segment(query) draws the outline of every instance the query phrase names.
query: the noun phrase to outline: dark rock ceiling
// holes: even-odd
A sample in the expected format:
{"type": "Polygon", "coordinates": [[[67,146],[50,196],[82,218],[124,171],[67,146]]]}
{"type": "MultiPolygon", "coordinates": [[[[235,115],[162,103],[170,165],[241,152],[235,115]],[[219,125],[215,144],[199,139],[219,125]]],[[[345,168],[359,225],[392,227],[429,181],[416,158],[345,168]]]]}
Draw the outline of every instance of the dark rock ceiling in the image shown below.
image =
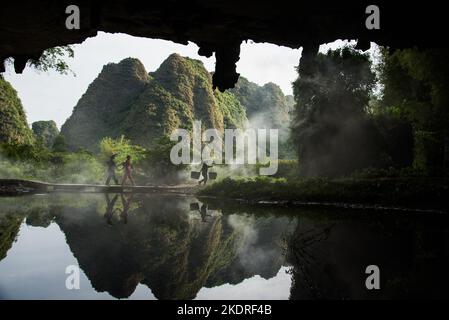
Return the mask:
{"type": "Polygon", "coordinates": [[[82,42],[88,37],[95,36],[98,31],[126,33],[135,36],[164,39],[184,44],[191,40],[200,47],[199,54],[205,56],[216,55],[216,67],[213,84],[221,90],[232,87],[238,79],[235,64],[239,58],[241,42],[249,39],[258,42],[267,42],[294,48],[304,47],[303,58],[316,54],[320,44],[331,42],[337,39],[357,39],[360,48],[367,49],[370,41],[393,48],[414,47],[438,47],[435,38],[445,45],[445,24],[447,19],[443,1],[427,0],[425,6],[409,1],[359,1],[355,4],[348,1],[304,1],[300,0],[292,1],[216,0],[184,0],[136,1],[128,0],[88,1],[42,0],[38,1],[16,0],[2,2],[0,14],[0,72],[4,71],[3,60],[13,56],[16,72],[22,72],[29,58],[38,58],[43,50],[51,47],[82,42]],[[65,28],[65,8],[70,4],[78,4],[81,14],[81,30],[69,30],[65,28]],[[368,30],[365,26],[365,7],[370,4],[379,5],[381,26],[380,30],[368,30]]]}

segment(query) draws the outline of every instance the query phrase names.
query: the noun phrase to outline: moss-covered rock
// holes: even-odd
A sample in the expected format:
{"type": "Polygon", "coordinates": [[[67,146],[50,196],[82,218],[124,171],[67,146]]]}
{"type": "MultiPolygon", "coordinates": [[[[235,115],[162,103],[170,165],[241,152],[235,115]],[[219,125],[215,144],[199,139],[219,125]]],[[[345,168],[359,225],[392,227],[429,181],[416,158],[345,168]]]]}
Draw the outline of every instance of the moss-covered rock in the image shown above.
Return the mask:
{"type": "Polygon", "coordinates": [[[21,102],[16,92],[9,82],[7,82],[0,74],[0,143],[15,144],[34,144],[34,137],[32,132],[27,123],[26,115],[21,102]]]}
{"type": "Polygon", "coordinates": [[[36,137],[37,141],[41,142],[42,144],[48,148],[52,148],[55,140],[58,135],[59,135],[59,130],[57,127],[56,123],[54,121],[50,120],[51,121],[37,121],[33,123],[32,124],[32,129],[36,137]]]}
{"type": "Polygon", "coordinates": [[[229,90],[245,108],[248,117],[254,124],[258,128],[273,128],[281,129],[287,127],[290,121],[289,111],[291,110],[294,103],[291,96],[285,96],[279,86],[271,82],[261,86],[249,81],[245,77],[240,77],[239,80],[234,88],[229,90]]]}
{"type": "Polygon", "coordinates": [[[91,150],[96,150],[100,141],[103,137],[110,136],[115,137],[119,136],[119,129],[122,123],[128,114],[130,104],[137,99],[140,94],[144,89],[150,78],[141,62],[137,59],[127,58],[117,64],[113,63],[104,66],[100,74],[89,86],[86,92],[80,99],[74,109],[72,114],[62,127],[61,132],[65,139],[70,149],[77,149],[81,148],[91,150]]]}
{"type": "Polygon", "coordinates": [[[245,109],[251,127],[257,129],[277,129],[279,136],[279,157],[283,159],[291,159],[296,157],[294,146],[289,140],[290,136],[290,130],[291,118],[290,114],[294,107],[295,102],[292,96],[285,96],[280,87],[271,82],[261,86],[249,81],[245,78],[241,76],[234,88],[228,91],[236,98],[245,109]]]}

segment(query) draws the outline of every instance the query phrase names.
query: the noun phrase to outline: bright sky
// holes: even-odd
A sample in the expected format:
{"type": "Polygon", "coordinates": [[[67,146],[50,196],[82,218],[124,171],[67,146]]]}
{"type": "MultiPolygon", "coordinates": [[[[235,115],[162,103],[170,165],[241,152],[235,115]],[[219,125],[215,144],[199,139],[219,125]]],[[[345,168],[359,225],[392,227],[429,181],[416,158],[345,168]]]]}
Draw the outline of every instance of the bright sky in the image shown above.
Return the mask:
{"type": "MultiPolygon", "coordinates": [[[[198,47],[193,43],[182,45],[163,40],[133,37],[125,34],[112,34],[100,32],[96,37],[87,39],[83,43],[74,45],[75,58],[68,61],[69,65],[76,75],[61,75],[53,71],[45,73],[39,73],[27,67],[22,74],[16,74],[11,65],[4,74],[5,79],[16,89],[25,109],[29,123],[40,120],[54,120],[60,127],[71,114],[74,107],[91,82],[96,78],[105,64],[112,62],[116,63],[127,57],[138,58],[144,65],[148,72],[155,71],[164,60],[171,54],[176,52],[181,55],[201,60],[208,71],[214,71],[215,57],[207,58],[197,55],[198,47]]],[[[237,64],[237,72],[251,81],[262,85],[268,82],[273,82],[279,85],[285,94],[292,94],[291,84],[297,77],[295,68],[298,64],[302,49],[293,49],[265,43],[257,44],[250,41],[241,44],[240,60],[237,64]]],[[[338,41],[328,45],[323,45],[319,51],[325,51],[330,47],[334,48],[342,45],[344,41],[338,41]]]]}

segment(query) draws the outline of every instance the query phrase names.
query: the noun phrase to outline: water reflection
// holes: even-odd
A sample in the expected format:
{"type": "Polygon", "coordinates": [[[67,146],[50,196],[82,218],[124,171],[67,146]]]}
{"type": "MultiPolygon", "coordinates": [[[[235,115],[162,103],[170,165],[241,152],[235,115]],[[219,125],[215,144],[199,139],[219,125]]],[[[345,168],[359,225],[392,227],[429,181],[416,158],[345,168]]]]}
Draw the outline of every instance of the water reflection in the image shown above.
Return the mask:
{"type": "Polygon", "coordinates": [[[350,217],[335,219],[320,219],[305,217],[301,219],[289,243],[287,260],[292,263],[293,282],[290,299],[378,299],[401,298],[448,298],[449,277],[446,270],[449,265],[449,243],[447,217],[443,215],[382,214],[362,213],[358,218],[350,217]],[[380,269],[380,290],[367,290],[365,281],[368,276],[365,272],[367,265],[377,265],[380,269]]]}
{"type": "Polygon", "coordinates": [[[265,299],[326,299],[436,297],[447,297],[449,248],[447,216],[438,215],[326,209],[315,209],[271,207],[257,208],[237,204],[170,195],[76,195],[63,194],[14,198],[0,198],[0,298],[80,298],[209,299],[220,298],[265,299]],[[78,264],[82,271],[82,291],[69,293],[65,288],[65,267],[69,264],[78,264]],[[365,267],[371,264],[378,265],[381,271],[381,290],[367,290],[365,286],[365,267]]]}
{"type": "Polygon", "coordinates": [[[132,194],[123,194],[111,196],[109,193],[105,193],[106,203],[106,210],[104,214],[104,217],[108,225],[112,225],[113,223],[114,214],[118,213],[120,222],[127,225],[129,211],[131,207],[133,201],[134,195],[132,194]],[[121,207],[116,207],[116,202],[120,196],[121,202],[121,207]]]}
{"type": "MultiPolygon", "coordinates": [[[[6,253],[12,246],[22,219],[37,226],[57,225],[65,237],[66,242],[75,259],[95,291],[106,292],[116,298],[129,298],[140,284],[151,289],[152,294],[159,299],[194,299],[202,288],[215,288],[227,284],[237,285],[248,279],[254,278],[257,283],[275,278],[285,263],[285,252],[281,246],[284,240],[294,229],[295,219],[287,216],[267,216],[258,218],[251,214],[245,213],[223,215],[222,210],[216,210],[194,198],[156,195],[152,196],[134,197],[130,195],[119,195],[77,196],[76,203],[69,195],[0,199],[5,210],[2,216],[2,238],[6,253]]],[[[291,285],[284,286],[282,291],[268,296],[274,299],[287,296],[291,285]]],[[[0,261],[0,279],[7,276],[0,261]]],[[[45,291],[45,288],[28,288],[34,290],[45,291]]],[[[46,268],[41,265],[33,265],[34,268],[46,268]]]]}

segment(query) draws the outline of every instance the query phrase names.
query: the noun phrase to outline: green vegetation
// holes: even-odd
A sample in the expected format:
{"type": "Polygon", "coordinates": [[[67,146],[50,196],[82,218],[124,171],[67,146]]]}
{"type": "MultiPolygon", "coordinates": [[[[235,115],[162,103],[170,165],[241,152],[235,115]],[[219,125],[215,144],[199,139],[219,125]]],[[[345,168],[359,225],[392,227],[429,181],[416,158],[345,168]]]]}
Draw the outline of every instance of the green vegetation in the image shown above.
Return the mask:
{"type": "Polygon", "coordinates": [[[103,182],[105,161],[113,153],[118,153],[119,164],[127,154],[133,158],[137,183],[178,183],[189,179],[186,166],[174,166],[168,158],[174,142],[169,140],[170,133],[177,128],[192,129],[193,120],[201,120],[205,128],[243,128],[248,123],[255,128],[280,128],[280,158],[277,173],[272,177],[254,178],[262,164],[250,166],[216,166],[211,170],[218,173],[217,183],[203,190],[202,194],[256,199],[286,200],[413,204],[423,201],[430,206],[440,206],[447,191],[448,144],[447,84],[447,50],[425,50],[411,49],[394,51],[382,50],[382,61],[374,68],[368,55],[348,46],[302,61],[298,69],[298,78],[293,84],[295,98],[284,95],[278,86],[272,83],[260,86],[241,77],[235,88],[223,93],[212,90],[212,77],[200,61],[174,54],[168,57],[155,72],[148,73],[140,61],[129,57],[117,64],[107,64],[82,97],[59,134],[53,122],[38,122],[33,125],[34,136],[26,123],[26,118],[17,95],[8,83],[1,79],[2,117],[11,120],[1,122],[1,176],[71,182],[80,181],[103,182]],[[223,179],[228,176],[246,176],[252,179],[223,179]]]}
{"type": "Polygon", "coordinates": [[[172,164],[169,157],[171,148],[175,144],[167,138],[163,138],[156,142],[152,149],[145,149],[132,143],[123,136],[117,139],[103,138],[98,147],[100,152],[96,154],[83,150],[72,152],[66,152],[63,136],[59,135],[56,139],[52,150],[39,144],[33,145],[18,145],[4,144],[0,145],[0,178],[8,178],[38,180],[47,182],[64,183],[93,183],[100,184],[104,183],[106,171],[106,162],[113,153],[117,154],[116,162],[119,167],[117,173],[119,177],[122,171],[120,164],[124,162],[126,156],[130,154],[135,170],[134,174],[137,184],[158,183],[174,184],[187,179],[186,166],[176,166],[172,164]]]}
{"type": "Polygon", "coordinates": [[[224,128],[231,129],[239,128],[243,128],[247,119],[245,110],[235,95],[234,95],[228,91],[222,93],[218,89],[214,92],[217,103],[218,109],[222,112],[224,120],[224,128]]]}
{"type": "Polygon", "coordinates": [[[163,137],[157,142],[153,148],[147,150],[145,154],[145,160],[141,164],[142,171],[146,173],[146,179],[150,181],[155,181],[167,184],[173,184],[181,182],[185,182],[188,178],[188,174],[186,170],[188,169],[188,165],[174,165],[170,159],[170,152],[175,143],[176,142],[170,141],[168,137],[163,137]]]}
{"type": "Polygon", "coordinates": [[[0,76],[0,143],[17,144],[33,144],[35,140],[32,132],[28,126],[25,113],[21,102],[16,92],[9,82],[5,81],[1,75],[0,76]]]}
{"type": "Polygon", "coordinates": [[[383,178],[373,179],[351,178],[332,179],[326,178],[306,178],[294,180],[288,180],[283,178],[257,177],[255,178],[227,178],[211,185],[200,191],[199,195],[216,196],[224,198],[243,199],[250,201],[281,201],[320,202],[353,203],[377,205],[398,205],[408,207],[446,209],[449,204],[449,191],[447,179],[417,178],[383,178]]]}
{"type": "Polygon", "coordinates": [[[122,61],[118,64],[109,64],[103,67],[102,71],[94,82],[90,84],[87,91],[80,99],[74,109],[73,113],[61,129],[61,133],[65,138],[69,150],[85,149],[94,152],[98,152],[101,139],[105,137],[117,138],[124,134],[119,130],[127,115],[130,103],[135,100],[145,87],[150,79],[142,64],[136,59],[129,58],[122,61]]]}
{"type": "Polygon", "coordinates": [[[36,137],[37,142],[41,144],[47,148],[52,149],[55,141],[59,134],[59,131],[55,122],[51,120],[49,121],[37,121],[32,124],[32,129],[36,137]]]}
{"type": "Polygon", "coordinates": [[[272,128],[283,129],[289,125],[290,119],[289,113],[293,104],[291,96],[285,96],[279,86],[273,83],[268,83],[262,86],[260,86],[252,82],[241,76],[233,89],[230,89],[228,92],[232,93],[246,110],[249,120],[254,122],[256,128],[272,128]]]}
{"type": "MultiPolygon", "coordinates": [[[[2,119],[0,131],[1,137],[0,178],[19,178],[72,183],[83,182],[100,183],[104,180],[105,162],[112,152],[118,154],[117,162],[121,163],[127,155],[131,155],[136,171],[136,180],[140,183],[156,182],[175,183],[187,177],[186,166],[173,166],[169,159],[170,150],[174,143],[167,138],[176,127],[191,129],[194,119],[201,119],[204,125],[221,129],[225,126],[242,127],[246,121],[245,110],[231,93],[213,92],[210,73],[205,69],[201,62],[174,54],[169,57],[156,72],[149,75],[137,59],[128,58],[117,64],[107,64],[75,108],[74,113],[63,127],[61,134],[53,121],[38,121],[33,124],[33,132],[29,129],[24,111],[15,91],[8,83],[1,78],[1,109],[2,119]]],[[[43,72],[53,67],[60,71],[66,67],[57,60],[64,57],[64,52],[73,55],[64,48],[55,48],[47,52],[40,61],[32,65],[43,72]]]]}
{"type": "Polygon", "coordinates": [[[48,182],[73,183],[98,183],[102,182],[104,174],[104,167],[93,155],[87,152],[83,151],[72,153],[67,153],[53,152],[39,146],[19,145],[21,146],[3,144],[0,149],[0,178],[11,178],[37,180],[48,182]]]}
{"type": "Polygon", "coordinates": [[[310,65],[306,63],[300,64],[298,71],[300,75],[294,84],[294,91],[297,104],[294,123],[294,131],[293,138],[297,147],[301,173],[305,176],[337,176],[349,173],[357,169],[378,165],[382,161],[380,146],[381,136],[365,112],[375,83],[375,74],[370,70],[371,65],[368,54],[360,53],[351,47],[345,47],[325,54],[319,53],[310,65]]]}
{"type": "Polygon", "coordinates": [[[449,99],[447,92],[448,80],[447,63],[448,51],[444,49],[425,50],[411,49],[390,52],[386,49],[381,50],[381,60],[374,71],[368,55],[359,52],[351,47],[345,47],[325,54],[319,54],[311,61],[302,63],[298,70],[300,75],[294,84],[296,106],[293,138],[296,144],[301,173],[305,176],[323,176],[336,177],[367,168],[399,168],[413,166],[415,170],[424,172],[431,176],[444,176],[449,158],[446,153],[448,137],[447,129],[449,118],[447,110],[449,99]],[[375,94],[374,89],[376,83],[382,89],[375,94]]]}
{"type": "Polygon", "coordinates": [[[55,152],[67,152],[68,150],[66,141],[63,135],[61,134],[60,134],[55,137],[52,147],[52,150],[55,152]]]}
{"type": "Polygon", "coordinates": [[[384,87],[382,96],[379,102],[375,104],[373,112],[409,123],[412,129],[414,143],[413,166],[418,169],[424,171],[428,175],[437,176],[446,175],[449,162],[448,149],[449,108],[448,110],[449,98],[448,86],[449,82],[449,66],[448,62],[449,54],[449,49],[432,49],[422,50],[412,49],[397,50],[391,53],[385,48],[382,52],[382,60],[378,67],[381,82],[384,87]]]}
{"type": "Polygon", "coordinates": [[[137,183],[141,184],[145,184],[149,182],[156,183],[174,184],[186,178],[186,174],[182,175],[182,171],[186,169],[186,166],[177,166],[172,164],[170,160],[170,151],[175,142],[170,141],[168,137],[164,137],[155,142],[152,148],[145,149],[137,145],[133,145],[130,141],[123,136],[117,139],[107,138],[103,138],[100,144],[100,153],[98,156],[99,161],[105,165],[107,161],[112,154],[117,154],[116,161],[118,165],[125,161],[126,156],[130,155],[133,165],[136,169],[135,176],[137,183]]]}
{"type": "MultiPolygon", "coordinates": [[[[381,62],[374,71],[369,56],[349,46],[320,54],[309,61],[302,61],[298,69],[299,77],[293,85],[296,105],[294,112],[292,138],[296,147],[298,162],[279,163],[279,172],[273,177],[224,179],[202,190],[200,194],[239,199],[365,203],[437,208],[446,208],[449,188],[447,177],[448,171],[448,107],[448,51],[444,49],[425,50],[413,49],[391,51],[383,48],[381,62]],[[380,86],[381,92],[375,92],[376,85],[380,86]]],[[[247,84],[244,92],[256,92],[256,86],[247,84]]]]}
{"type": "Polygon", "coordinates": [[[50,70],[54,70],[59,73],[62,74],[72,73],[74,76],[74,72],[70,68],[65,59],[74,57],[74,52],[72,46],[68,45],[69,46],[62,46],[51,48],[44,50],[39,59],[35,60],[31,60],[29,63],[30,66],[38,71],[46,72],[50,70]]]}
{"type": "Polygon", "coordinates": [[[148,74],[141,62],[136,59],[128,58],[117,64],[107,64],[98,77],[91,85],[75,107],[73,113],[63,126],[61,132],[65,137],[70,150],[84,149],[94,152],[98,152],[98,144],[104,137],[118,138],[123,134],[134,144],[151,149],[161,138],[169,136],[174,129],[183,128],[190,130],[194,120],[201,120],[204,128],[215,128],[221,130],[225,128],[244,128],[248,120],[246,115],[253,117],[251,125],[256,128],[280,128],[282,142],[287,141],[288,135],[289,112],[292,104],[292,99],[285,96],[277,85],[270,83],[262,87],[250,82],[242,77],[237,84],[236,88],[223,93],[212,89],[212,77],[200,61],[172,53],[156,71],[148,74]]]}
{"type": "MultiPolygon", "coordinates": [[[[12,86],[0,76],[0,178],[15,178],[38,179],[49,181],[64,181],[69,182],[88,181],[97,182],[99,177],[99,168],[93,156],[85,153],[66,154],[61,152],[66,151],[64,140],[53,121],[40,121],[33,123],[33,131],[29,128],[24,110],[21,102],[12,86]]],[[[31,67],[39,71],[47,71],[51,69],[64,74],[70,71],[65,59],[73,57],[73,49],[69,46],[46,49],[38,60],[34,60],[29,63],[31,67]]]]}
{"type": "MultiPolygon", "coordinates": [[[[71,59],[74,58],[74,51],[71,45],[61,46],[57,47],[49,48],[43,51],[40,56],[36,59],[30,59],[27,61],[27,65],[38,72],[46,72],[52,70],[64,75],[70,73],[75,76],[75,74],[70,68],[69,64],[67,63],[67,59],[71,59]]],[[[5,60],[6,63],[12,64],[13,60],[12,58],[5,60]]]]}
{"type": "Polygon", "coordinates": [[[136,145],[132,145],[130,141],[123,136],[117,139],[113,139],[108,137],[101,140],[100,145],[100,159],[106,162],[112,154],[117,154],[116,160],[119,164],[125,161],[127,156],[131,156],[131,157],[134,162],[138,162],[142,161],[145,157],[145,150],[141,147],[136,145]]]}

